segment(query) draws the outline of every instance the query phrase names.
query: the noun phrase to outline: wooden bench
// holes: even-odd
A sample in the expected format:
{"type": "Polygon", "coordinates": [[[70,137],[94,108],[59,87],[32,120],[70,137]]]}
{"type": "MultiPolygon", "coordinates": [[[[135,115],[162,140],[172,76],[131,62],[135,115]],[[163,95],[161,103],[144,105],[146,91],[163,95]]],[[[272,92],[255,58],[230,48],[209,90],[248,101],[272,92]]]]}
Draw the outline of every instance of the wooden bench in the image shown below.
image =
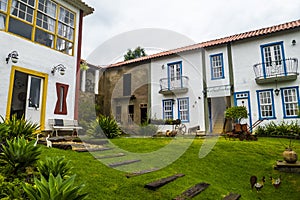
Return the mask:
{"type": "Polygon", "coordinates": [[[56,135],[57,138],[58,134],[58,130],[73,131],[72,134],[72,136],[77,135],[77,131],[80,129],[82,129],[82,127],[78,126],[78,122],[77,120],[61,119],[49,119],[49,126],[51,127],[52,131],[52,136],[54,131],[56,135]]]}

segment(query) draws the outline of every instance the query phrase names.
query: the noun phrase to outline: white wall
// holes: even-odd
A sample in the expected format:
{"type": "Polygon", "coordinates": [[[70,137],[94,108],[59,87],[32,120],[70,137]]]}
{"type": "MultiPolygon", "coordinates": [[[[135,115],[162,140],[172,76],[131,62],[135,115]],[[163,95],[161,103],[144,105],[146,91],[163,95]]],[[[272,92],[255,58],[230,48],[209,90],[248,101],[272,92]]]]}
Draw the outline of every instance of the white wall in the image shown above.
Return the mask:
{"type": "MultiPolygon", "coordinates": [[[[255,79],[255,74],[253,69],[253,65],[262,62],[261,51],[260,45],[266,44],[270,43],[283,41],[284,48],[285,58],[299,58],[300,52],[300,42],[299,38],[300,34],[299,32],[288,33],[284,32],[282,34],[278,34],[274,36],[259,37],[254,40],[243,41],[232,44],[233,66],[235,88],[235,92],[246,91],[250,91],[250,96],[252,117],[253,123],[259,118],[257,96],[256,91],[266,89],[275,89],[275,83],[263,84],[257,85],[255,79]],[[293,47],[291,43],[295,39],[298,43],[293,47]]],[[[278,96],[274,95],[275,112],[277,119],[271,121],[277,122],[281,122],[283,119],[283,115],[281,95],[278,96]]],[[[284,82],[278,82],[278,88],[290,86],[299,86],[299,75],[296,81],[284,82]]],[[[263,122],[268,124],[271,120],[263,122]]]]}
{"type": "MultiPolygon", "coordinates": [[[[189,98],[189,106],[190,122],[186,123],[187,128],[192,127],[199,125],[201,130],[205,130],[204,103],[203,92],[203,81],[202,66],[201,55],[200,51],[191,51],[186,53],[174,56],[164,57],[160,59],[152,60],[151,65],[151,118],[162,119],[163,117],[163,108],[162,101],[165,99],[176,99],[174,107],[173,107],[175,120],[178,116],[177,99],[179,98],[189,98]],[[167,66],[168,62],[169,63],[177,62],[178,61],[182,61],[182,76],[188,76],[189,79],[188,84],[188,92],[175,95],[165,95],[159,93],[160,87],[159,79],[168,77],[167,66]]],[[[168,125],[161,128],[165,130],[173,128],[168,125]]]]}

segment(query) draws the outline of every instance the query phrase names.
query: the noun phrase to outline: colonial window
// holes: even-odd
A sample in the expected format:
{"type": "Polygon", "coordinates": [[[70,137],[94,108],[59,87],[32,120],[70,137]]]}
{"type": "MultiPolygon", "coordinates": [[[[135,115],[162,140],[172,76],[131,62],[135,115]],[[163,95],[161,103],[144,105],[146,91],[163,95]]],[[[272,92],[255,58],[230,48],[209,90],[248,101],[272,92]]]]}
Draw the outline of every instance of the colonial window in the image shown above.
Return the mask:
{"type": "Polygon", "coordinates": [[[282,98],[283,104],[284,116],[285,118],[289,118],[298,117],[299,96],[299,94],[298,87],[294,87],[292,88],[283,88],[282,91],[282,98]]]}
{"type": "Polygon", "coordinates": [[[118,123],[121,123],[122,107],[120,106],[116,106],[116,114],[115,118],[118,123]]]}
{"type": "Polygon", "coordinates": [[[134,119],[134,105],[129,105],[128,108],[128,123],[131,124],[133,123],[134,119]]]}
{"type": "Polygon", "coordinates": [[[67,101],[66,101],[69,85],[62,84],[60,83],[56,83],[57,100],[55,108],[54,114],[61,114],[66,115],[67,113],[67,101]]]}
{"type": "Polygon", "coordinates": [[[169,89],[180,88],[182,87],[182,61],[168,64],[168,87],[169,89]]]}
{"type": "Polygon", "coordinates": [[[131,74],[124,74],[123,77],[123,96],[131,96],[131,74]]]}
{"type": "Polygon", "coordinates": [[[223,58],[223,54],[221,53],[219,54],[212,55],[210,56],[211,68],[211,78],[212,80],[217,79],[223,79],[224,77],[224,73],[223,58]]]}
{"type": "Polygon", "coordinates": [[[168,119],[173,119],[173,100],[171,99],[167,99],[169,100],[163,100],[163,119],[167,120],[168,119]]]}
{"type": "Polygon", "coordinates": [[[286,72],[285,66],[286,68],[285,64],[284,53],[283,42],[276,42],[278,43],[274,43],[262,45],[261,46],[262,60],[264,73],[265,77],[275,76],[278,75],[282,75],[286,72]]]}
{"type": "Polygon", "coordinates": [[[50,0],[0,0],[0,29],[15,34],[43,45],[57,50],[70,55],[74,55],[74,40],[75,18],[75,13],[55,2],[50,0]],[[8,19],[8,24],[6,27],[6,23],[8,19]]]}
{"type": "Polygon", "coordinates": [[[188,122],[189,120],[189,99],[187,98],[182,98],[178,99],[178,109],[179,113],[177,114],[179,114],[178,118],[183,122],[188,122]]]}
{"type": "Polygon", "coordinates": [[[266,118],[269,119],[274,119],[275,117],[274,105],[273,98],[273,91],[271,90],[260,90],[262,91],[257,91],[257,95],[259,108],[259,118],[262,119],[266,118]]]}

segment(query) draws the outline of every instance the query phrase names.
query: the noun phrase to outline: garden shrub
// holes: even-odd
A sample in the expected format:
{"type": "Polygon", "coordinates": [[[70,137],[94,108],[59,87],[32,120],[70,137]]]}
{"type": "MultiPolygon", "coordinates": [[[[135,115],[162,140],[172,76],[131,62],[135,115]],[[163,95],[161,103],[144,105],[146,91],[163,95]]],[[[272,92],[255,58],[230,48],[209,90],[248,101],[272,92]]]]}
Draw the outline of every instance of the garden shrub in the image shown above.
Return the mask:
{"type": "Polygon", "coordinates": [[[11,175],[9,176],[14,176],[21,175],[27,171],[28,167],[36,166],[35,165],[36,163],[39,158],[41,151],[39,146],[34,146],[34,141],[28,142],[25,138],[21,137],[23,138],[15,138],[12,140],[6,140],[6,145],[2,145],[2,153],[0,153],[0,161],[1,165],[3,165],[2,169],[5,173],[11,175]]]}
{"type": "Polygon", "coordinates": [[[22,197],[24,197],[24,192],[22,186],[22,181],[21,181],[17,178],[16,178],[11,181],[12,180],[7,180],[5,177],[0,174],[0,198],[1,200],[5,200],[14,199],[14,200],[23,199],[22,197]]]}
{"type": "Polygon", "coordinates": [[[10,118],[12,119],[7,119],[5,120],[2,116],[1,118],[2,120],[0,128],[0,134],[2,135],[0,138],[5,140],[7,139],[9,140],[18,137],[23,137],[26,139],[34,139],[34,137],[33,133],[37,131],[39,129],[39,125],[32,122],[28,120],[24,119],[24,117],[23,117],[20,119],[18,119],[16,115],[14,115],[10,118]],[[4,127],[6,126],[7,128],[4,127]]]}
{"type": "Polygon", "coordinates": [[[35,184],[34,186],[30,184],[24,184],[23,186],[24,190],[30,199],[35,200],[79,200],[83,199],[87,197],[87,193],[81,194],[80,195],[82,188],[85,186],[82,184],[78,186],[74,186],[75,176],[77,175],[74,175],[66,179],[64,179],[59,175],[55,177],[51,173],[48,181],[45,177],[41,176],[41,180],[34,178],[34,182],[35,184]]]}
{"type": "Polygon", "coordinates": [[[53,174],[55,177],[59,175],[63,178],[67,178],[70,173],[71,169],[70,165],[70,161],[65,160],[65,157],[60,157],[56,156],[58,157],[46,157],[46,160],[44,161],[39,161],[38,164],[38,170],[43,177],[47,180],[49,180],[50,174],[53,174]]]}
{"type": "Polygon", "coordinates": [[[90,135],[96,138],[101,138],[105,136],[108,138],[113,138],[117,137],[121,135],[121,131],[116,121],[112,118],[107,116],[101,115],[99,115],[96,120],[90,123],[90,126],[87,132],[90,135]]]}
{"type": "Polygon", "coordinates": [[[255,131],[255,134],[259,136],[292,136],[299,135],[300,133],[300,127],[297,121],[292,121],[288,123],[284,121],[280,122],[282,123],[276,124],[275,122],[271,122],[262,126],[258,126],[255,131]]]}

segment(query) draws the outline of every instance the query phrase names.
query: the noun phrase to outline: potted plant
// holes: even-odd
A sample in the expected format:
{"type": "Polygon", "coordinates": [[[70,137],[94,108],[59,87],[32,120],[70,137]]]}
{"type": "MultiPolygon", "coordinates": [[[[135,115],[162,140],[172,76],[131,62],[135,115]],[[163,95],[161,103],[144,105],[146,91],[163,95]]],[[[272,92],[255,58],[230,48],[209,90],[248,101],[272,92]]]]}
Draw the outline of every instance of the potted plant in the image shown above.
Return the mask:
{"type": "Polygon", "coordinates": [[[246,107],[242,106],[232,106],[234,107],[227,108],[225,112],[225,118],[230,119],[232,119],[234,123],[239,124],[240,124],[241,120],[244,118],[248,118],[248,115],[246,107]]]}
{"type": "MultiPolygon", "coordinates": [[[[294,138],[290,137],[289,143],[285,148],[284,152],[283,153],[283,158],[286,162],[291,164],[296,163],[298,159],[298,155],[297,154],[293,149],[292,139],[294,138]]],[[[294,136],[296,137],[295,133],[294,136]]]]}

